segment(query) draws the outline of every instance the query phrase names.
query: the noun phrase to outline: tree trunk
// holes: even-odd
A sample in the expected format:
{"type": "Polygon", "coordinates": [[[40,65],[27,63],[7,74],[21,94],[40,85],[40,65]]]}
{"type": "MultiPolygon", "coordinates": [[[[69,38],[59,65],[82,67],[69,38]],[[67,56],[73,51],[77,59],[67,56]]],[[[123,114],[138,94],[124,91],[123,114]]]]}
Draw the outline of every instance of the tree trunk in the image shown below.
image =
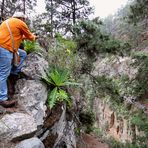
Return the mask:
{"type": "Polygon", "coordinates": [[[1,21],[4,19],[4,8],[5,0],[2,0],[1,11],[1,19],[0,17],[1,21]]]}
{"type": "Polygon", "coordinates": [[[53,0],[51,0],[51,36],[53,39],[53,0]]]}
{"type": "Polygon", "coordinates": [[[72,16],[73,24],[77,23],[76,22],[76,4],[75,0],[72,0],[72,16]]]}
{"type": "Polygon", "coordinates": [[[26,7],[25,9],[26,5],[26,0],[23,0],[23,7],[24,5],[23,11],[25,15],[26,12],[26,7]]]}

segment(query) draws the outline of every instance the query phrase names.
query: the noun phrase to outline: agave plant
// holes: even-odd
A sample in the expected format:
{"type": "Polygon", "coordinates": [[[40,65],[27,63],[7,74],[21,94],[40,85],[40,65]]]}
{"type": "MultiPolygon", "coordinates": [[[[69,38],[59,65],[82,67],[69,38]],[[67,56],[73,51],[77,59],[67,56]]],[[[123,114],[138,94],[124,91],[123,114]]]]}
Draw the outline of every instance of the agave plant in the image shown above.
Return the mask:
{"type": "Polygon", "coordinates": [[[38,52],[40,48],[39,44],[35,41],[24,40],[23,42],[25,50],[28,54],[34,52],[38,52]]]}
{"type": "Polygon", "coordinates": [[[66,86],[73,85],[78,85],[80,84],[70,81],[70,77],[69,77],[70,75],[68,71],[63,69],[54,68],[51,70],[46,72],[46,75],[42,76],[42,80],[51,88],[52,88],[48,95],[48,104],[51,109],[57,102],[61,102],[65,101],[70,107],[71,105],[71,103],[70,98],[68,94],[64,89],[66,86]]]}

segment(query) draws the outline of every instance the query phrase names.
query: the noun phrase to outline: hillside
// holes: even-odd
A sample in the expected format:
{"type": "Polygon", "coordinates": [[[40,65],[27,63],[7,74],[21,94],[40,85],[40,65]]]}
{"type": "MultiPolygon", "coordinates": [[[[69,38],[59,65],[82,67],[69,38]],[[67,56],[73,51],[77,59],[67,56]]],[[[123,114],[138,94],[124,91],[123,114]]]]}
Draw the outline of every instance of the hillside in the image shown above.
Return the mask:
{"type": "MultiPolygon", "coordinates": [[[[38,39],[34,42],[26,41],[22,41],[22,46],[27,53],[27,58],[24,63],[21,73],[16,76],[11,74],[8,79],[8,94],[10,98],[18,102],[13,110],[0,106],[0,147],[9,148],[91,148],[147,148],[148,144],[148,63],[148,23],[147,0],[134,0],[130,2],[115,15],[102,20],[98,17],[90,20],[89,15],[93,12],[93,8],[89,6],[88,0],[80,1],[76,0],[72,1],[56,1],[45,1],[46,5],[46,12],[36,16],[31,20],[27,20],[28,27],[38,35],[38,39]]],[[[27,1],[14,1],[14,6],[11,1],[1,1],[1,17],[10,17],[15,9],[21,9],[27,14],[31,14],[33,10],[33,5],[37,1],[27,1]],[[6,3],[10,11],[5,10],[6,3]],[[18,6],[22,2],[22,8],[18,6]]]]}

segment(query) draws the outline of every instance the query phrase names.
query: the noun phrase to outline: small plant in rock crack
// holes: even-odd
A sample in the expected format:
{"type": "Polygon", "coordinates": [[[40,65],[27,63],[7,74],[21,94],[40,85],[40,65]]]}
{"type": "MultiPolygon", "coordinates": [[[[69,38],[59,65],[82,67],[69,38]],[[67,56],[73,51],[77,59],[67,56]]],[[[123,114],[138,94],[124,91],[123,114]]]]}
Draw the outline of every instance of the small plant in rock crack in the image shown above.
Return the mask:
{"type": "Polygon", "coordinates": [[[80,84],[70,81],[70,75],[68,71],[64,69],[55,68],[51,68],[53,69],[47,71],[46,74],[47,75],[42,76],[42,80],[48,85],[51,91],[49,92],[48,97],[48,104],[50,108],[54,108],[53,107],[57,102],[61,102],[65,101],[69,106],[71,106],[71,102],[68,92],[66,91],[66,87],[68,87],[70,85],[78,85],[80,84]]]}
{"type": "Polygon", "coordinates": [[[38,42],[34,41],[32,41],[32,42],[28,40],[24,40],[23,43],[25,50],[27,53],[28,54],[34,52],[39,52],[40,48],[41,48],[38,42]]]}

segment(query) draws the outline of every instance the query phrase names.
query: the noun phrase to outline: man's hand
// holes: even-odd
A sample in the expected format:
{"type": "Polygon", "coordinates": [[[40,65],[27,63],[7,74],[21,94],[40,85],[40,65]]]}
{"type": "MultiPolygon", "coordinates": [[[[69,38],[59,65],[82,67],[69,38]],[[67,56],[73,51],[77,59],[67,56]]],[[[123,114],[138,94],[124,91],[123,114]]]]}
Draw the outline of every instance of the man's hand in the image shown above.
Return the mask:
{"type": "Polygon", "coordinates": [[[33,33],[33,34],[35,38],[35,40],[39,38],[37,34],[35,33],[33,33]]]}
{"type": "Polygon", "coordinates": [[[39,37],[35,35],[35,40],[39,38],[39,37]]]}

